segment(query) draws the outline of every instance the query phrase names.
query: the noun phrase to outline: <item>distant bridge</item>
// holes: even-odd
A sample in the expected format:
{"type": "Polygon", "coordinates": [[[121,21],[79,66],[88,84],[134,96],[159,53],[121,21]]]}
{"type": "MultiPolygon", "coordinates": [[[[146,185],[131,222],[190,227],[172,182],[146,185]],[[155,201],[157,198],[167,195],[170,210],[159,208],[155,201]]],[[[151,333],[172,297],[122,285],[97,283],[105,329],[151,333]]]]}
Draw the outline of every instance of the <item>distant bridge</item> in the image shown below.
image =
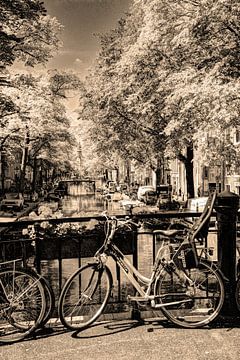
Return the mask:
{"type": "Polygon", "coordinates": [[[73,179],[62,179],[58,181],[61,182],[70,182],[74,183],[81,182],[87,182],[94,183],[97,181],[94,179],[85,179],[79,178],[75,178],[73,179]]]}

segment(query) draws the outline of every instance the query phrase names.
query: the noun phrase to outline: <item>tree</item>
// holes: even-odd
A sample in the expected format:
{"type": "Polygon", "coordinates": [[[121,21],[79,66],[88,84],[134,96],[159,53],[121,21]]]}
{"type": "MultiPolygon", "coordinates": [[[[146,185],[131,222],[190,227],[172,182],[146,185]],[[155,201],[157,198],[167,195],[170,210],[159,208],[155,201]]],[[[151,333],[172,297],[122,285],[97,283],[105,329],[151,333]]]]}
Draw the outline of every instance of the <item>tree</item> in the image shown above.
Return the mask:
{"type": "Polygon", "coordinates": [[[164,136],[161,131],[163,127],[160,120],[160,116],[156,117],[157,108],[161,100],[157,97],[153,98],[152,94],[158,82],[158,78],[153,69],[152,78],[155,74],[155,78],[152,82],[151,75],[149,77],[146,64],[140,62],[143,70],[145,65],[145,72],[139,71],[137,75],[133,75],[127,79],[127,75],[121,74],[117,71],[116,66],[120,60],[126,40],[124,37],[125,33],[136,26],[136,21],[131,23],[121,20],[117,28],[108,35],[101,38],[102,48],[98,57],[95,67],[87,80],[87,88],[85,92],[82,96],[82,103],[80,113],[81,120],[85,119],[87,124],[93,122],[93,126],[89,125],[89,133],[95,144],[95,151],[99,160],[100,153],[104,158],[105,165],[107,159],[115,158],[118,155],[125,159],[130,159],[142,164],[148,164],[151,168],[156,170],[157,166],[156,153],[161,155],[164,148],[164,136]],[[136,92],[136,83],[134,86],[134,81],[147,81],[145,90],[136,92]],[[144,96],[147,103],[142,104],[141,100],[144,96]],[[163,141],[156,141],[159,137],[163,141]]]}
{"type": "Polygon", "coordinates": [[[236,116],[239,103],[236,81],[239,75],[238,61],[239,47],[239,30],[238,25],[239,15],[238,0],[221,1],[209,0],[198,1],[192,0],[162,0],[134,1],[130,13],[125,20],[120,22],[117,28],[102,38],[102,47],[92,74],[88,80],[88,89],[84,96],[85,102],[80,115],[89,121],[92,113],[93,124],[91,135],[98,145],[98,149],[110,153],[116,151],[126,156],[154,164],[154,160],[168,153],[177,157],[186,165],[187,189],[190,197],[194,196],[193,168],[193,150],[200,147],[200,137],[203,131],[214,129],[218,124],[219,130],[236,124],[236,116]],[[207,84],[208,91],[203,90],[207,84]]]}
{"type": "Polygon", "coordinates": [[[40,63],[45,64],[48,60],[60,46],[60,42],[58,34],[61,27],[59,23],[56,19],[46,15],[46,11],[43,2],[36,0],[0,0],[0,96],[0,124],[1,128],[0,145],[0,159],[2,191],[4,191],[4,177],[6,161],[2,161],[2,155],[4,150],[4,158],[10,160],[15,150],[11,145],[21,136],[21,121],[22,111],[9,93],[9,88],[14,88],[15,86],[11,81],[8,69],[15,61],[22,61],[24,65],[33,66],[40,63]]]}
{"type": "Polygon", "coordinates": [[[194,148],[198,150],[198,160],[205,164],[216,164],[217,160],[227,159],[231,163],[237,160],[236,154],[237,148],[225,135],[235,127],[238,127],[239,89],[238,79],[239,75],[239,31],[238,24],[240,15],[238,2],[234,0],[220,1],[210,0],[206,1],[191,1],[188,5],[188,19],[183,26],[181,31],[175,36],[172,45],[175,54],[180,58],[183,65],[179,71],[171,74],[166,81],[173,87],[173,91],[166,100],[165,114],[171,119],[168,124],[169,146],[177,148],[188,141],[187,129],[190,133],[194,148]]]}
{"type": "Polygon", "coordinates": [[[33,66],[39,63],[46,63],[48,60],[58,48],[60,44],[58,33],[61,27],[57,20],[47,15],[42,1],[34,0],[0,0],[0,41],[1,45],[0,50],[0,64],[2,69],[13,64],[15,60],[19,60],[23,61],[25,65],[33,66]]]}
{"type": "MultiPolygon", "coordinates": [[[[27,164],[33,168],[33,191],[36,187],[37,169],[37,163],[41,160],[48,160],[55,168],[59,162],[61,167],[71,163],[71,158],[70,153],[74,144],[74,138],[70,131],[70,121],[67,115],[66,108],[62,101],[62,97],[52,90],[52,86],[55,80],[50,73],[44,76],[35,77],[32,75],[18,75],[11,79],[12,87],[8,88],[8,94],[17,110],[14,114],[8,113],[8,121],[4,121],[4,132],[2,141],[8,154],[9,163],[16,153],[21,154],[20,190],[24,192],[25,182],[25,173],[27,164]]],[[[66,91],[71,91],[71,80],[73,91],[80,83],[78,78],[72,74],[63,73],[61,79],[63,84],[64,78],[67,87],[66,91]]]]}

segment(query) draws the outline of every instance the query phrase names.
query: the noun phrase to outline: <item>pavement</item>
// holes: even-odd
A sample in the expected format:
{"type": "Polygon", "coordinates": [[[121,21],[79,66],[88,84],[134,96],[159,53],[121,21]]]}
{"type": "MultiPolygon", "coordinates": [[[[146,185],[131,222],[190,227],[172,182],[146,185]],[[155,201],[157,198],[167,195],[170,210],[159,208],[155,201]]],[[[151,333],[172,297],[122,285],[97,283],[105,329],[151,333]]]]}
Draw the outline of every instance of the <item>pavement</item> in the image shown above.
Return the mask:
{"type": "Polygon", "coordinates": [[[165,320],[156,321],[155,319],[148,319],[141,323],[131,320],[126,319],[124,320],[112,320],[108,322],[96,324],[89,328],[79,333],[67,331],[62,325],[56,323],[45,329],[38,332],[34,338],[27,339],[23,341],[9,345],[2,345],[0,349],[0,360],[95,360],[153,360],[157,359],[166,360],[236,360],[240,359],[240,323],[220,325],[213,327],[198,329],[189,329],[177,328],[170,324],[165,320]]]}

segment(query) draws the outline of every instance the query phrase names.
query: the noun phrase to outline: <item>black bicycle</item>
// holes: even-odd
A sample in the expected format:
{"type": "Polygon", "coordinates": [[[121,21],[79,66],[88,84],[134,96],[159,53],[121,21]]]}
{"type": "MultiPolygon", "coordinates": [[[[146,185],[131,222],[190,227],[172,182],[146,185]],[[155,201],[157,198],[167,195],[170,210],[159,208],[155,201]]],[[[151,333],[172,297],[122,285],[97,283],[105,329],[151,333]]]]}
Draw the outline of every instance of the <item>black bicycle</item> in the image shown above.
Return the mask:
{"type": "Polygon", "coordinates": [[[154,309],[160,309],[168,319],[178,326],[193,328],[204,326],[213,321],[219,315],[224,299],[224,285],[222,276],[213,263],[198,256],[195,244],[196,240],[208,227],[210,216],[215,198],[214,198],[201,218],[189,230],[181,243],[169,241],[178,235],[178,230],[160,230],[167,237],[158,250],[152,272],[149,278],[140,273],[114,243],[115,232],[122,226],[131,226],[135,228],[139,226],[130,219],[122,219],[106,216],[106,237],[104,243],[96,253],[93,261],[83,266],[70,276],[64,286],[60,295],[58,308],[61,321],[68,329],[77,330],[86,328],[99,318],[107,308],[113,285],[113,276],[107,264],[110,257],[117,263],[136,290],[136,296],[129,296],[130,301],[149,305],[154,309]]]}

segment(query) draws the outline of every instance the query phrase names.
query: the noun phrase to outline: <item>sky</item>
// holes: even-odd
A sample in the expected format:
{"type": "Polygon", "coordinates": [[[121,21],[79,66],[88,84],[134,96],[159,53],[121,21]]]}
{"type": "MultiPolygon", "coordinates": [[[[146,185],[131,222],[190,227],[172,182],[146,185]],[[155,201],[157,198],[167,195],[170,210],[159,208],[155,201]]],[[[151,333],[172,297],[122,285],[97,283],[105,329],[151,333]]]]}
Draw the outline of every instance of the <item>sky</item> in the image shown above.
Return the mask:
{"type": "Polygon", "coordinates": [[[71,69],[78,73],[79,77],[84,77],[95,58],[99,49],[99,42],[98,37],[93,34],[104,33],[112,29],[116,26],[117,22],[128,10],[132,0],[43,0],[49,15],[56,17],[64,27],[62,35],[63,46],[59,52],[48,64],[48,68],[65,69],[71,69]]]}

